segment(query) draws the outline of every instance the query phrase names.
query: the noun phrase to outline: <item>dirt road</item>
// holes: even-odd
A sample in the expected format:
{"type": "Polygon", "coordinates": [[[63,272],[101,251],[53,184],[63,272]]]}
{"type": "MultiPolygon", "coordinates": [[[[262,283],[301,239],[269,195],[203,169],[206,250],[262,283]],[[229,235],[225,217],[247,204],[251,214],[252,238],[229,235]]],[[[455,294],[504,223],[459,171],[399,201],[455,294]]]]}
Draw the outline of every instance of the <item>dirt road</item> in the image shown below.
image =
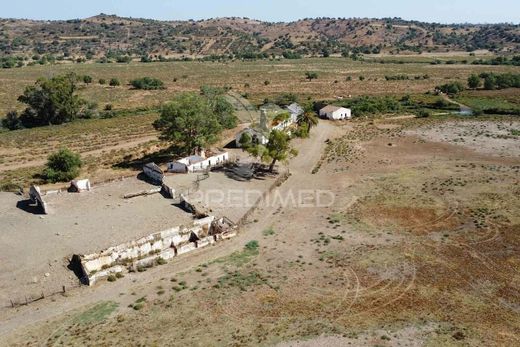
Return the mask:
{"type": "MultiPolygon", "coordinates": [[[[244,244],[250,240],[262,238],[262,231],[272,223],[270,216],[276,213],[282,207],[290,211],[298,208],[298,206],[283,206],[283,202],[277,200],[275,203],[261,205],[251,218],[259,221],[245,226],[236,238],[216,246],[191,253],[177,258],[167,265],[154,268],[146,272],[126,277],[118,281],[117,286],[104,283],[91,288],[84,287],[67,292],[66,296],[56,295],[52,299],[48,298],[25,307],[12,309],[5,306],[0,309],[0,341],[18,328],[32,325],[61,315],[75,309],[104,300],[112,300],[117,301],[120,293],[142,288],[155,279],[162,277],[168,277],[188,271],[212,260],[223,257],[243,248],[244,244]]],[[[344,130],[334,124],[327,122],[322,122],[313,130],[310,139],[299,139],[294,141],[295,147],[299,149],[299,155],[290,162],[288,166],[292,175],[282,186],[274,190],[270,195],[277,194],[286,195],[298,190],[312,188],[316,182],[315,176],[310,173],[318,161],[326,144],[325,141],[338,135],[344,130]]],[[[273,202],[268,196],[266,201],[273,202]]]]}

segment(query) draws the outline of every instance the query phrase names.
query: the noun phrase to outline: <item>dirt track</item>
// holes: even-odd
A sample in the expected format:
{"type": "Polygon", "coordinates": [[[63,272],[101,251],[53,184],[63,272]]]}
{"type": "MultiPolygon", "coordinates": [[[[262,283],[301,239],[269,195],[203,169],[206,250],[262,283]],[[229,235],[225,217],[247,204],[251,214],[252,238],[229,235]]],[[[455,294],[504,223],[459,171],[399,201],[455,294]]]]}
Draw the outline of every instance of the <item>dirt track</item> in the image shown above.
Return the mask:
{"type": "Polygon", "coordinates": [[[520,165],[517,146],[509,158],[501,158],[498,153],[478,152],[456,143],[426,141],[403,133],[397,125],[417,120],[378,121],[375,125],[356,123],[342,128],[323,121],[310,139],[296,142],[301,154],[289,164],[293,176],[271,195],[287,196],[291,191],[306,189],[332,191],[335,197],[333,206],[307,208],[277,201],[260,207],[235,240],[177,259],[170,264],[118,280],[117,284],[108,283],[71,292],[65,297],[57,296],[54,303],[42,302],[15,311],[7,310],[0,332],[10,343],[39,345],[47,343],[87,344],[91,341],[110,344],[126,344],[130,337],[135,344],[234,345],[267,345],[319,336],[313,343],[344,345],[349,342],[358,345],[512,345],[518,342],[518,277],[517,269],[520,241],[514,227],[519,225],[518,177],[520,165]],[[92,304],[109,300],[120,305],[111,316],[93,325],[74,323],[92,304]],[[249,240],[258,240],[260,247],[257,255],[244,259],[239,253],[249,240]],[[132,308],[140,297],[146,298],[142,312],[132,308]],[[36,328],[19,329],[28,322],[39,322],[36,328]],[[189,289],[178,291],[180,280],[187,282],[189,289]],[[342,139],[326,144],[324,140],[342,135],[342,139]],[[318,171],[314,170],[318,160],[322,163],[318,171]]]}

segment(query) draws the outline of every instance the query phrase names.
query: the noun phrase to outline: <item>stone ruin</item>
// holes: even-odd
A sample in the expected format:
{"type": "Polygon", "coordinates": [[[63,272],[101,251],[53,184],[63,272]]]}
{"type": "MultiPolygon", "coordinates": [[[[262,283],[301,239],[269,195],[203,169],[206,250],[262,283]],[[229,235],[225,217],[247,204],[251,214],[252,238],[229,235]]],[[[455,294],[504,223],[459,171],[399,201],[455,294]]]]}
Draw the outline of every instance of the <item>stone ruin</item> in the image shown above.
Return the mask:
{"type": "Polygon", "coordinates": [[[203,219],[195,220],[190,227],[182,226],[176,227],[144,237],[140,239],[109,248],[101,252],[87,255],[73,255],[71,262],[82,282],[90,286],[99,280],[120,273],[139,271],[175,257],[235,236],[237,226],[226,217],[218,219],[213,216],[209,216],[203,219]]]}
{"type": "Polygon", "coordinates": [[[84,179],[80,180],[72,180],[70,186],[68,190],[69,192],[73,192],[80,193],[86,191],[90,191],[91,189],[91,184],[89,179],[84,179]]]}
{"type": "Polygon", "coordinates": [[[29,197],[32,203],[38,205],[36,206],[40,207],[43,213],[46,214],[48,213],[48,208],[46,203],[43,198],[43,196],[39,187],[34,185],[32,185],[29,190],[29,197]]]}

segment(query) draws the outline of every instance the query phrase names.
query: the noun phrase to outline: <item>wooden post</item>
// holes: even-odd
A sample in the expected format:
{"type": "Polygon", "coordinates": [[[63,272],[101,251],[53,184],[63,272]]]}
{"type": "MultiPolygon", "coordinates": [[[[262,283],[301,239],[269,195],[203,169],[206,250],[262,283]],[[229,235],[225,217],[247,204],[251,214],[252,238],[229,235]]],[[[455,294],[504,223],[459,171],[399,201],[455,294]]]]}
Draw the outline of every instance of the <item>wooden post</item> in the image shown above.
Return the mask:
{"type": "Polygon", "coordinates": [[[12,300],[11,298],[10,300],[12,308],[16,307],[15,306],[13,301],[12,300]]]}
{"type": "Polygon", "coordinates": [[[63,285],[62,288],[62,292],[65,293],[66,292],[65,285],[63,285]]]}

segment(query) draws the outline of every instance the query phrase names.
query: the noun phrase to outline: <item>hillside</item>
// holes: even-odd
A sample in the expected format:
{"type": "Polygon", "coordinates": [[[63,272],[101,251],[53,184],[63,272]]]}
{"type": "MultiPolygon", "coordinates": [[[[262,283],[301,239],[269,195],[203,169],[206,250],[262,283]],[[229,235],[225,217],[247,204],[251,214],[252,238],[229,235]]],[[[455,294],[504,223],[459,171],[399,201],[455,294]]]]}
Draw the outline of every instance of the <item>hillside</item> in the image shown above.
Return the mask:
{"type": "Polygon", "coordinates": [[[371,54],[380,53],[467,51],[482,49],[506,52],[520,52],[520,25],[504,24],[479,25],[475,24],[445,25],[395,19],[305,19],[289,23],[272,23],[243,18],[222,18],[197,21],[161,21],[127,18],[101,14],[91,18],[62,21],[44,21],[9,19],[0,19],[0,55],[30,57],[49,54],[58,59],[115,59],[125,56],[139,57],[151,55],[155,57],[168,58],[187,56],[233,55],[237,57],[251,58],[285,54],[287,57],[355,53],[371,54]]]}

